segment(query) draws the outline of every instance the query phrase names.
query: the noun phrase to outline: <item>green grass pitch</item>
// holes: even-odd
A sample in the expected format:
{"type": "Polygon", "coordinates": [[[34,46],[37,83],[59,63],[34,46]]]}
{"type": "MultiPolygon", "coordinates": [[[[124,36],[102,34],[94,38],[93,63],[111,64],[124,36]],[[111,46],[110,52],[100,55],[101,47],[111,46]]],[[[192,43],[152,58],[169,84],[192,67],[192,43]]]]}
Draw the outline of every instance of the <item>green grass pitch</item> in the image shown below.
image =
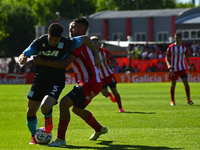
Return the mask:
{"type": "MultiPolygon", "coordinates": [[[[108,134],[103,135],[96,141],[90,141],[89,138],[93,132],[93,129],[88,126],[84,121],[72,113],[71,114],[71,120],[66,135],[67,148],[63,149],[76,150],[125,150],[129,149],[146,150],[166,150],[170,149],[183,150],[200,150],[200,83],[190,83],[191,97],[195,105],[188,105],[186,102],[186,97],[184,87],[182,83],[177,83],[175,91],[176,106],[170,106],[170,95],[169,91],[170,87],[170,83],[133,83],[125,84],[119,83],[117,87],[120,94],[125,113],[118,113],[117,103],[112,103],[109,98],[105,98],[100,94],[92,100],[92,101],[86,109],[90,110],[99,122],[104,126],[108,127],[108,134]]],[[[60,148],[50,147],[43,145],[29,145],[30,138],[30,134],[26,124],[27,95],[31,86],[32,85],[0,85],[0,149],[7,150],[60,150],[60,148]]],[[[54,128],[52,132],[54,140],[57,133],[58,122],[59,118],[59,105],[54,106],[53,116],[54,128]]],[[[43,116],[40,109],[37,114],[38,118],[38,128],[44,126],[43,116]]],[[[72,89],[73,85],[66,85],[59,99],[72,89]]]]}

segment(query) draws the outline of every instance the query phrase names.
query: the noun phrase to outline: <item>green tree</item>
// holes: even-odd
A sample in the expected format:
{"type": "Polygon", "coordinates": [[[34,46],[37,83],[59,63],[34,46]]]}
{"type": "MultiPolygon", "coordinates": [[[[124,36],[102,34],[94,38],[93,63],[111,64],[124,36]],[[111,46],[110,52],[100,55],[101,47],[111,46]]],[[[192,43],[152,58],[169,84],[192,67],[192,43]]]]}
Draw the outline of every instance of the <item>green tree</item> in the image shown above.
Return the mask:
{"type": "Polygon", "coordinates": [[[36,25],[37,21],[33,11],[30,8],[23,4],[18,4],[18,3],[10,5],[10,3],[2,3],[0,7],[0,12],[4,12],[7,16],[7,21],[4,21],[3,23],[3,27],[5,32],[8,36],[3,38],[0,42],[0,53],[3,54],[5,55],[3,56],[16,56],[20,54],[30,43],[35,37],[35,31],[34,26],[36,25]]]}
{"type": "Polygon", "coordinates": [[[107,10],[139,10],[156,9],[174,8],[175,8],[175,4],[176,4],[174,0],[97,0],[96,5],[96,11],[107,10]]]}
{"type": "Polygon", "coordinates": [[[176,3],[176,8],[191,8],[196,6],[190,2],[186,3],[176,3]]]}

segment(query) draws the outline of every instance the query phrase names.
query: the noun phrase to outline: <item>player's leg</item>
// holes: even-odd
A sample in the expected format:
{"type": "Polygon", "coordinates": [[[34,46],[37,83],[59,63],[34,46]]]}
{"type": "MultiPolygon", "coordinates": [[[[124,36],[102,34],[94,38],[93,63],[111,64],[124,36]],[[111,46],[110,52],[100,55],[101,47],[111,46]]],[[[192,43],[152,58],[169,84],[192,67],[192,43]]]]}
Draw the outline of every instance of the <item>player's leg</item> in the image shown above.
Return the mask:
{"type": "Polygon", "coordinates": [[[52,107],[57,103],[57,100],[51,96],[47,95],[43,98],[41,105],[41,110],[44,115],[45,125],[44,124],[45,129],[44,129],[46,133],[50,133],[52,131],[53,127],[53,117],[52,113],[53,111],[52,107]]]}
{"type": "Polygon", "coordinates": [[[65,86],[65,78],[59,78],[54,80],[45,84],[47,84],[47,87],[45,91],[45,96],[43,98],[41,105],[41,110],[44,115],[45,129],[46,133],[50,133],[52,131],[53,127],[53,114],[52,116],[53,109],[52,109],[55,104],[57,104],[57,100],[58,100],[60,94],[65,86]]]}
{"type": "Polygon", "coordinates": [[[172,106],[175,105],[175,96],[174,98],[175,92],[176,80],[178,79],[179,73],[180,72],[175,72],[171,70],[169,72],[169,76],[167,77],[171,80],[170,93],[171,99],[171,103],[170,103],[172,106]]]}
{"type": "Polygon", "coordinates": [[[107,86],[106,84],[105,86],[103,86],[101,91],[102,95],[106,97],[106,98],[109,97],[111,101],[115,103],[116,102],[115,98],[112,93],[113,92],[108,91],[107,86]]]}
{"type": "Polygon", "coordinates": [[[107,87],[108,89],[108,87],[107,83],[112,82],[111,78],[109,77],[105,78],[102,80],[102,87],[101,92],[103,96],[108,97],[109,97],[112,102],[115,103],[116,102],[115,98],[112,93],[113,92],[108,91],[107,87]]]}
{"type": "Polygon", "coordinates": [[[184,84],[186,95],[187,99],[187,103],[191,105],[193,104],[193,103],[190,98],[190,86],[189,85],[187,76],[181,76],[183,84],[184,84]]]}
{"type": "Polygon", "coordinates": [[[101,134],[104,134],[108,132],[108,129],[105,127],[101,126],[97,120],[95,118],[90,111],[84,109],[78,108],[74,106],[73,105],[72,111],[77,115],[83,119],[90,127],[92,127],[95,131],[91,137],[90,136],[90,140],[94,140],[98,139],[101,134]]]}
{"type": "Polygon", "coordinates": [[[36,101],[30,100],[28,98],[28,102],[27,115],[27,124],[28,128],[31,133],[32,137],[31,135],[31,140],[29,144],[35,144],[37,143],[34,137],[35,134],[37,129],[37,118],[36,114],[39,108],[41,102],[40,101],[36,101]]]}
{"type": "Polygon", "coordinates": [[[120,112],[124,112],[123,107],[122,109],[122,104],[120,95],[117,90],[116,86],[115,86],[111,88],[111,90],[113,94],[118,105],[119,111],[120,112]]]}
{"type": "Polygon", "coordinates": [[[60,118],[58,126],[57,136],[55,140],[49,144],[49,146],[58,147],[65,147],[66,145],[65,136],[67,129],[70,119],[70,113],[69,109],[73,104],[73,103],[69,96],[67,96],[67,95],[63,97],[60,102],[60,118]]]}
{"type": "Polygon", "coordinates": [[[175,92],[176,80],[171,80],[170,94],[171,98],[171,105],[175,105],[175,92]]]}

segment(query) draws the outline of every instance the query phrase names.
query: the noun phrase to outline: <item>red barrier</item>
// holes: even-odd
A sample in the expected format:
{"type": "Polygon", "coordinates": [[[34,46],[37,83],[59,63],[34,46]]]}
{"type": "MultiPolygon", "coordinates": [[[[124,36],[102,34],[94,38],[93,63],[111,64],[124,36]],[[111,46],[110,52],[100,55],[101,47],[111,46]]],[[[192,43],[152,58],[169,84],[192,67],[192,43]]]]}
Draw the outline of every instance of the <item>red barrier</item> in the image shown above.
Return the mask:
{"type": "MultiPolygon", "coordinates": [[[[156,65],[157,65],[159,60],[162,64],[163,65],[165,65],[165,58],[161,59],[155,59],[147,60],[143,60],[131,59],[131,60],[125,57],[119,57],[121,58],[116,58],[117,61],[119,66],[121,67],[123,64],[124,62],[127,67],[131,61],[131,66],[134,68],[136,64],[138,68],[139,68],[140,72],[146,72],[146,68],[150,65],[151,67],[153,63],[156,65]]],[[[200,57],[189,57],[190,64],[194,64],[196,68],[196,72],[200,72],[200,57]]]]}

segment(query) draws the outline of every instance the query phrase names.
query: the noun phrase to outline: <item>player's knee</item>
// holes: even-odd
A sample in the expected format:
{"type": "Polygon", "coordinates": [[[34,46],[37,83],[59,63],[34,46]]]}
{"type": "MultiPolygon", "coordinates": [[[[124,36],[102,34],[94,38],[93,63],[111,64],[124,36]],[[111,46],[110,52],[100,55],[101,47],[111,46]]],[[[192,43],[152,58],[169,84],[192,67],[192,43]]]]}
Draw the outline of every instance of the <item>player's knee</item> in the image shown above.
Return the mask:
{"type": "Polygon", "coordinates": [[[41,112],[44,114],[46,114],[52,109],[46,105],[41,105],[41,112]]]}
{"type": "Polygon", "coordinates": [[[59,104],[61,109],[61,107],[67,107],[68,107],[68,108],[72,106],[73,104],[71,99],[67,96],[66,96],[62,98],[59,104]]]}

